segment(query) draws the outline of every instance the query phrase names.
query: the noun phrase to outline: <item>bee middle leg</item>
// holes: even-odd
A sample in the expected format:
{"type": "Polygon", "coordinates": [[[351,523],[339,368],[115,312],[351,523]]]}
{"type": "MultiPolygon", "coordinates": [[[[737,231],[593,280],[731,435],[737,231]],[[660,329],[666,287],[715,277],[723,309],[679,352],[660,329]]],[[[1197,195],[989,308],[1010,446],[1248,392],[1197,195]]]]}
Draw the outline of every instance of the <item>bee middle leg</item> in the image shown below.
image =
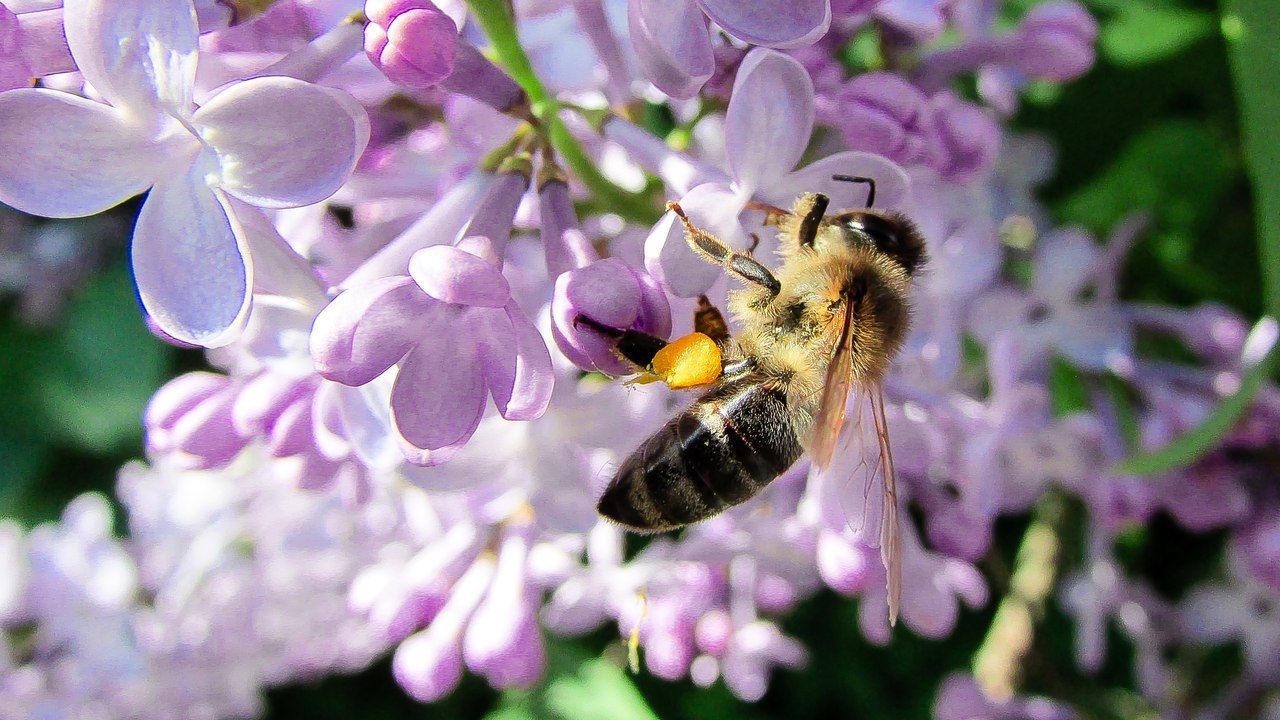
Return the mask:
{"type": "Polygon", "coordinates": [[[743,280],[757,284],[767,289],[771,296],[776,296],[781,290],[781,284],[768,269],[748,255],[736,253],[712,235],[694,225],[677,202],[668,202],[667,207],[677,215],[685,227],[687,240],[691,248],[697,253],[715,264],[723,266],[729,273],[743,280]]]}

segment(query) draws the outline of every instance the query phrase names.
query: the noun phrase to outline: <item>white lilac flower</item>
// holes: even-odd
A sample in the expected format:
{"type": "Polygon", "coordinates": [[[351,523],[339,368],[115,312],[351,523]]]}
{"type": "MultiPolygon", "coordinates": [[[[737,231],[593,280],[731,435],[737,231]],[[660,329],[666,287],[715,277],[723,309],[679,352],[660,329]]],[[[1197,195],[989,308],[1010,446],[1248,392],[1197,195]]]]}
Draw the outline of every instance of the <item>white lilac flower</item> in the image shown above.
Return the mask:
{"type": "Polygon", "coordinates": [[[270,208],[311,204],[330,196],[345,180],[369,137],[365,112],[344,92],[283,77],[260,77],[233,84],[196,107],[193,98],[197,50],[196,14],[189,3],[70,1],[64,5],[67,42],[82,76],[105,103],[46,89],[17,89],[0,94],[0,121],[9,129],[0,140],[0,200],[26,212],[55,217],[76,217],[100,212],[150,188],[131,242],[134,272],[145,309],[165,333],[181,341],[216,347],[232,340],[247,316],[254,279],[248,251],[255,240],[247,235],[230,198],[270,208]]]}

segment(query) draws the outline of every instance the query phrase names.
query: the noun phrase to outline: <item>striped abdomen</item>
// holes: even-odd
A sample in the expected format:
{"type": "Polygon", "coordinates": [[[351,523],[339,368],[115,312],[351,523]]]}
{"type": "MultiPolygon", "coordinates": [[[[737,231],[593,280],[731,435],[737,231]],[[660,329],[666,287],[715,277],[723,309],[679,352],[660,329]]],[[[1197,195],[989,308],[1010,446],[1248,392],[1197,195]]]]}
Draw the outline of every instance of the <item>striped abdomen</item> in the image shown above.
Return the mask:
{"type": "Polygon", "coordinates": [[[759,376],[748,375],[719,384],[653,435],[623,463],[598,503],[598,511],[606,517],[640,532],[659,532],[706,519],[755,495],[796,461],[804,452],[794,432],[786,406],[786,389],[763,381],[759,376]]]}

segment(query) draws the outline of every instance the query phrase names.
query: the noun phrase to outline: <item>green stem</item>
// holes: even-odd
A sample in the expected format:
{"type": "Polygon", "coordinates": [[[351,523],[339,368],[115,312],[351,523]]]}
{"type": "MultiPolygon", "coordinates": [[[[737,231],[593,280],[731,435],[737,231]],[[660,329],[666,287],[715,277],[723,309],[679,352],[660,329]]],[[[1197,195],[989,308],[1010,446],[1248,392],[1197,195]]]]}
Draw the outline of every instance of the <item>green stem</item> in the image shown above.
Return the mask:
{"type": "Polygon", "coordinates": [[[662,213],[657,201],[647,195],[629,192],[619,187],[603,176],[558,116],[560,106],[539,80],[517,36],[514,20],[505,0],[468,0],[471,10],[491,43],[500,63],[529,96],[532,112],[545,129],[549,141],[573,173],[599,202],[627,220],[645,224],[652,224],[662,213]]]}
{"type": "MultiPolygon", "coordinates": [[[[1280,174],[1274,171],[1280,164],[1280,137],[1274,131],[1275,118],[1280,117],[1280,93],[1275,92],[1275,79],[1280,76],[1280,56],[1274,49],[1274,29],[1280,21],[1280,7],[1272,0],[1225,0],[1221,24],[1228,50],[1239,108],[1244,159],[1254,193],[1265,313],[1280,318],[1280,174]]],[[[1171,470],[1194,461],[1210,451],[1246,411],[1259,389],[1272,377],[1280,362],[1280,353],[1273,347],[1263,360],[1246,372],[1237,391],[1219,405],[1201,425],[1157,451],[1128,458],[1114,467],[1118,473],[1153,474],[1171,470]]]]}

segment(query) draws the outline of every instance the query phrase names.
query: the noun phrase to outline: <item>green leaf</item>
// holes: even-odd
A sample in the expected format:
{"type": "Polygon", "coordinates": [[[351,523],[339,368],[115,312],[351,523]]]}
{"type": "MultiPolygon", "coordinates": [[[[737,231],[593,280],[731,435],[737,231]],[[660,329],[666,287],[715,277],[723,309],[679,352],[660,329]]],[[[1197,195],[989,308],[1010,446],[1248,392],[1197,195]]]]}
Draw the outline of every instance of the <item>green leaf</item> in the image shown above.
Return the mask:
{"type": "Polygon", "coordinates": [[[656,716],[648,706],[635,686],[620,668],[602,659],[597,658],[583,663],[575,675],[561,676],[551,682],[546,691],[546,703],[555,715],[566,720],[658,720],[656,716]]]}
{"type": "MultiPolygon", "coordinates": [[[[1280,174],[1275,173],[1280,164],[1280,139],[1275,131],[1275,119],[1280,116],[1280,93],[1275,92],[1275,84],[1280,75],[1280,55],[1275,51],[1274,30],[1280,20],[1280,6],[1272,0],[1227,0],[1222,22],[1223,31],[1228,43],[1235,85],[1239,103],[1245,162],[1252,183],[1256,206],[1259,257],[1266,313],[1280,318],[1280,174]]],[[[1155,452],[1128,458],[1117,467],[1118,471],[1130,473],[1159,473],[1190,463],[1211,450],[1245,412],[1259,389],[1274,373],[1279,353],[1274,347],[1266,357],[1245,374],[1239,390],[1220,404],[1200,426],[1155,452]]]]}
{"type": "Polygon", "coordinates": [[[120,267],[95,275],[73,300],[63,325],[57,329],[46,357],[34,368],[33,379],[44,414],[60,437],[85,450],[105,453],[141,439],[141,414],[150,397],[167,376],[170,350],[146,329],[129,276],[120,267]]]}
{"type": "Polygon", "coordinates": [[[1103,24],[1099,39],[1099,45],[1105,58],[1118,66],[1135,66],[1159,61],[1182,52],[1194,44],[1210,36],[1214,27],[1214,16],[1207,11],[1178,7],[1159,7],[1133,2],[1119,6],[1119,14],[1103,24]]]}

